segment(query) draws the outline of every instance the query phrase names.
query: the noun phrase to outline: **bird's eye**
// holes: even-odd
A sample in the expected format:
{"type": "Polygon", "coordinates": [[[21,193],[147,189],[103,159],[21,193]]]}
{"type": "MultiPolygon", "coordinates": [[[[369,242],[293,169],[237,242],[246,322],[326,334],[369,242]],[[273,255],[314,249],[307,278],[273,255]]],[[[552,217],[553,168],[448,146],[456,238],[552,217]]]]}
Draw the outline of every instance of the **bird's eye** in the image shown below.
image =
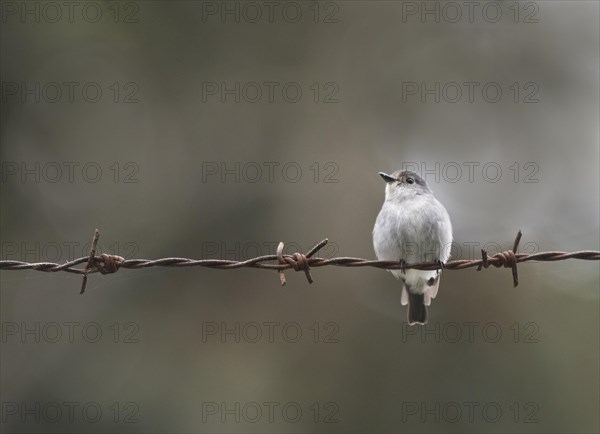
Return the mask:
{"type": "Polygon", "coordinates": [[[412,184],[414,183],[414,179],[409,177],[409,178],[406,179],[406,181],[408,184],[412,184]]]}

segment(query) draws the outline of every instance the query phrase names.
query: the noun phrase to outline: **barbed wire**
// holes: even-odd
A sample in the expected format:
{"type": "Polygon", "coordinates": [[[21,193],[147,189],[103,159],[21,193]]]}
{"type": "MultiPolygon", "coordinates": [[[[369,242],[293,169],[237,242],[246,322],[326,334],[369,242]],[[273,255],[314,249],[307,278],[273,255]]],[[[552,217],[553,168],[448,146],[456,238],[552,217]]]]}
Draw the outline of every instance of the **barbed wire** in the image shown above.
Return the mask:
{"type": "Polygon", "coordinates": [[[115,273],[120,269],[139,269],[153,267],[187,267],[198,266],[219,269],[258,268],[278,271],[281,285],[285,285],[286,281],[284,270],[304,271],[309,284],[313,282],[310,272],[311,267],[337,266],[344,267],[374,267],[388,270],[401,269],[435,270],[439,269],[452,270],[459,270],[476,267],[478,271],[491,266],[508,268],[512,270],[514,288],[519,284],[517,264],[523,262],[537,261],[548,262],[570,259],[589,260],[600,260],[600,251],[589,250],[573,252],[550,251],[532,254],[516,253],[523,233],[518,231],[512,249],[489,256],[485,249],[481,249],[481,259],[463,259],[453,260],[445,263],[435,262],[406,263],[401,261],[392,261],[370,260],[352,257],[322,258],[313,256],[329,242],[327,238],[315,245],[308,253],[283,254],[284,242],[279,243],[276,254],[260,256],[242,261],[218,259],[195,259],[172,257],[153,260],[143,259],[126,259],[120,256],[107,254],[95,255],[99,236],[99,230],[95,229],[89,256],[80,258],[60,264],[48,262],[29,263],[20,261],[0,260],[0,270],[33,270],[45,272],[66,272],[84,275],[80,293],[84,293],[87,282],[88,274],[99,272],[103,274],[115,273]],[[82,263],[87,263],[85,268],[75,268],[82,263]]]}

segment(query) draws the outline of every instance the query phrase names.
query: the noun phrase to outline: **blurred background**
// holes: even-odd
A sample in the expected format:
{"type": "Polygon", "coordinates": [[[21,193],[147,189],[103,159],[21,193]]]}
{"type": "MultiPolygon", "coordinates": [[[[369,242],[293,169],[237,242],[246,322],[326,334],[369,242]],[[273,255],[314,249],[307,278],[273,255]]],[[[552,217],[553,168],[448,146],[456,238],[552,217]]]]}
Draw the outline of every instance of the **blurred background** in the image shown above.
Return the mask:
{"type": "MultiPolygon", "coordinates": [[[[100,251],[132,258],[182,257],[240,259],[274,253],[279,240],[286,242],[286,253],[305,251],[327,236],[331,243],[319,255],[373,258],[371,230],[384,198],[384,185],[377,172],[408,168],[419,171],[448,210],[454,225],[453,258],[474,258],[484,246],[492,254],[511,247],[518,228],[523,231],[522,252],[599,250],[599,5],[591,1],[481,2],[474,6],[459,2],[346,1],[246,2],[157,1],[29,2],[1,1],[1,258],[11,260],[62,262],[88,254],[94,228],[100,228],[100,251]]],[[[520,286],[513,288],[509,269],[446,271],[425,328],[408,328],[398,282],[382,269],[314,268],[312,286],[302,273],[286,272],[288,284],[282,288],[275,271],[156,268],[90,276],[85,294],[79,296],[80,276],[11,270],[0,272],[2,332],[1,373],[2,426],[7,432],[599,432],[599,262],[569,261],[520,265],[520,286]]]]}

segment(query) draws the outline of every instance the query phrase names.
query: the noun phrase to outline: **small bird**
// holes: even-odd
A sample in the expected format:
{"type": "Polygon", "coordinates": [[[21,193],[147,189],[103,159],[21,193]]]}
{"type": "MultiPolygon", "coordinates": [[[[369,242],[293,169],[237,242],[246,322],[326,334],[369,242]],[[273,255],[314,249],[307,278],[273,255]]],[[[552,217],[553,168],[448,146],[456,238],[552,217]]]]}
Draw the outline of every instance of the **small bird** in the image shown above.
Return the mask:
{"type": "MultiPolygon", "coordinates": [[[[379,260],[397,261],[401,264],[424,262],[437,262],[442,266],[449,259],[452,240],[452,228],[450,218],[445,208],[435,197],[424,179],[414,172],[398,170],[391,175],[379,173],[386,183],[385,192],[385,200],[376,220],[373,231],[374,250],[379,260]]],[[[408,321],[410,325],[428,323],[427,307],[436,296],[439,288],[441,270],[402,269],[390,270],[397,279],[402,279],[403,287],[401,297],[401,305],[408,305],[408,321]]]]}

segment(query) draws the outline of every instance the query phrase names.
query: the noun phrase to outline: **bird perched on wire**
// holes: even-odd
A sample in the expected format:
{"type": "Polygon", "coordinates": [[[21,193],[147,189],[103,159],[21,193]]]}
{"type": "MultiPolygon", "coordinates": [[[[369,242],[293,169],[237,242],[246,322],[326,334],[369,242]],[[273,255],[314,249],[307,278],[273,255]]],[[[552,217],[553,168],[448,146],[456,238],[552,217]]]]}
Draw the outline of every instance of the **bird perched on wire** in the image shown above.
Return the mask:
{"type": "MultiPolygon", "coordinates": [[[[384,203],[374,225],[373,234],[374,250],[379,260],[397,261],[401,264],[424,262],[438,262],[441,266],[449,259],[452,239],[452,228],[450,218],[445,208],[435,197],[424,179],[414,172],[398,170],[390,175],[380,172],[379,174],[386,182],[384,203]]],[[[401,305],[408,305],[408,321],[410,325],[428,323],[427,307],[436,296],[439,288],[441,270],[402,269],[390,270],[396,278],[401,280],[403,285],[401,297],[401,305]]]]}

